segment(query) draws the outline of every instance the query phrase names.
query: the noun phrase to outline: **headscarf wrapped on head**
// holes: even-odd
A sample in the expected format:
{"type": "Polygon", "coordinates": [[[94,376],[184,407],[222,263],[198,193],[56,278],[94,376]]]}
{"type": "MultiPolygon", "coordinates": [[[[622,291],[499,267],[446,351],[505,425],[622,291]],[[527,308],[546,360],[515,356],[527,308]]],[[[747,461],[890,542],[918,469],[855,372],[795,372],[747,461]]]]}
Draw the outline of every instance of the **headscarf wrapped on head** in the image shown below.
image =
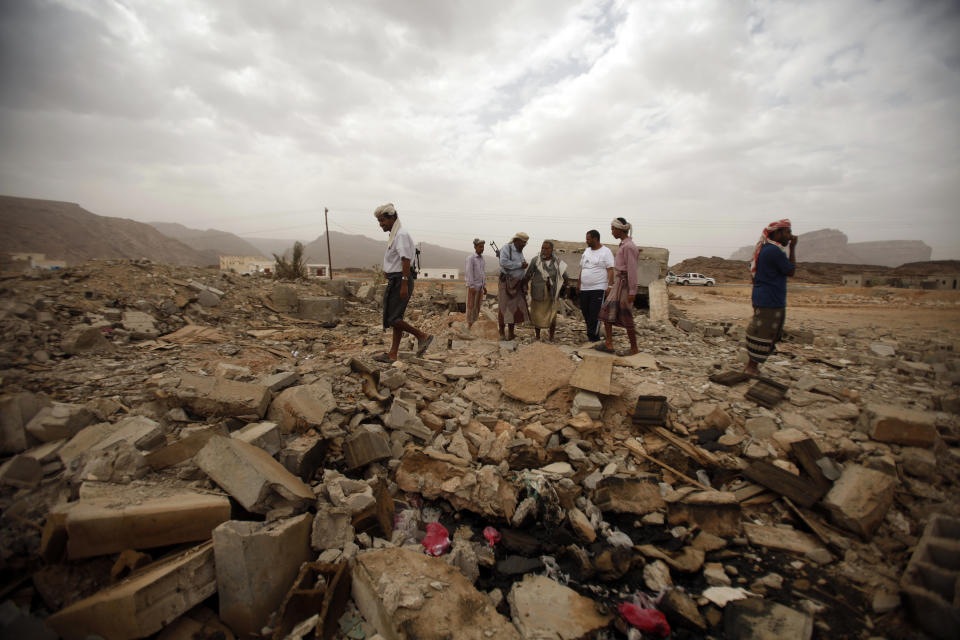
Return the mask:
{"type": "MultiPolygon", "coordinates": [[[[397,217],[397,212],[393,204],[394,203],[387,203],[376,208],[373,215],[379,220],[380,218],[385,216],[395,218],[397,217]]],[[[388,250],[392,245],[396,236],[401,227],[401,222],[397,219],[392,226],[389,233],[388,242],[388,250]]]]}
{"type": "Polygon", "coordinates": [[[474,238],[473,241],[473,246],[475,247],[479,245],[479,244],[483,244],[486,242],[485,241],[479,238],[474,238]]]}
{"type": "Polygon", "coordinates": [[[518,232],[511,238],[511,242],[514,240],[519,239],[525,242],[529,241],[529,235],[524,232],[518,232]]]}
{"type": "Polygon", "coordinates": [[[614,218],[611,223],[611,227],[617,229],[625,231],[629,237],[632,233],[632,225],[627,222],[621,222],[619,218],[614,218]]]}
{"type": "Polygon", "coordinates": [[[785,253],[787,252],[787,247],[781,245],[770,238],[770,235],[778,229],[789,228],[793,228],[790,219],[782,219],[771,223],[765,227],[760,238],[756,244],[754,254],[750,264],[750,271],[752,276],[756,274],[758,255],[765,244],[773,244],[785,253]]]}

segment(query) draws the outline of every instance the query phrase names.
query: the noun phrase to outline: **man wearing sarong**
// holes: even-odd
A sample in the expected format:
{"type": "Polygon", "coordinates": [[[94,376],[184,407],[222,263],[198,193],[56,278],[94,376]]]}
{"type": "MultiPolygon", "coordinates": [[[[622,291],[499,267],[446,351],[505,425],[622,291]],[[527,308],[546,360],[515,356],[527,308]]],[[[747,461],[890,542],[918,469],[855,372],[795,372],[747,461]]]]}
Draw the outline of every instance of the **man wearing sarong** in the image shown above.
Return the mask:
{"type": "Polygon", "coordinates": [[[600,233],[596,230],[589,230],[586,235],[586,248],[580,260],[580,276],[577,283],[577,289],[582,313],[586,324],[588,342],[596,342],[600,340],[599,326],[599,312],[603,301],[604,291],[613,286],[615,273],[614,266],[614,257],[610,249],[600,244],[600,233]]]}
{"type": "Polygon", "coordinates": [[[478,238],[474,238],[473,243],[475,253],[467,257],[466,262],[465,277],[467,289],[466,310],[466,317],[468,328],[478,319],[479,311],[483,298],[486,294],[485,279],[485,259],[483,255],[485,242],[478,238]]]}
{"type": "Polygon", "coordinates": [[[565,263],[553,254],[553,243],[549,241],[544,241],[539,255],[533,258],[526,272],[526,278],[529,283],[531,301],[529,309],[531,320],[535,328],[536,339],[541,340],[541,329],[549,327],[549,341],[553,341],[555,333],[557,312],[561,293],[568,280],[565,263]]]}
{"type": "Polygon", "coordinates": [[[792,234],[791,223],[789,218],[770,223],[764,230],[756,246],[750,267],[753,285],[752,295],[753,315],[746,332],[746,343],[749,359],[744,372],[753,375],[758,374],[758,366],[766,361],[773,352],[776,344],[781,338],[785,318],[786,296],[786,279],[795,273],[795,249],[798,238],[792,234]]]}
{"type": "Polygon", "coordinates": [[[638,353],[632,310],[637,289],[639,251],[629,235],[633,227],[624,218],[620,217],[611,221],[611,232],[614,238],[621,240],[614,261],[615,278],[613,286],[608,288],[605,293],[605,299],[598,316],[604,324],[605,332],[605,343],[596,347],[600,351],[614,353],[613,336],[612,329],[613,325],[625,328],[630,344],[630,354],[638,353]]]}
{"type": "Polygon", "coordinates": [[[524,322],[529,320],[529,313],[526,299],[526,282],[524,278],[528,264],[525,260],[522,252],[527,243],[529,237],[526,233],[518,232],[512,238],[510,242],[500,250],[500,273],[498,287],[498,316],[499,332],[501,339],[513,340],[515,336],[515,324],[524,322]],[[505,323],[508,327],[509,333],[505,336],[505,323]]]}
{"type": "Polygon", "coordinates": [[[396,209],[391,202],[376,208],[374,214],[382,230],[389,233],[387,247],[383,260],[382,269],[388,281],[383,300],[383,329],[391,328],[393,333],[390,351],[374,356],[375,361],[389,363],[396,361],[402,334],[407,331],[418,340],[417,356],[423,355],[433,340],[433,336],[429,335],[407,323],[403,318],[407,304],[413,292],[413,285],[416,274],[410,266],[415,254],[415,245],[409,233],[401,226],[396,209]]]}

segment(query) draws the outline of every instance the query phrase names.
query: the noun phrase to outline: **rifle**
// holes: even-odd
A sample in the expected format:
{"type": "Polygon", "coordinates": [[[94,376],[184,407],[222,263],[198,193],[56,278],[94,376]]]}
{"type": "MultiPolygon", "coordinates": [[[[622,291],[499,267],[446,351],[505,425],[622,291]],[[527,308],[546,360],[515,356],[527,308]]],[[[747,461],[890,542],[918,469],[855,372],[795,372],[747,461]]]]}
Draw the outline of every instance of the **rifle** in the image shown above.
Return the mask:
{"type": "Polygon", "coordinates": [[[500,255],[500,250],[494,241],[490,240],[490,244],[494,251],[497,258],[499,259],[500,255]]]}

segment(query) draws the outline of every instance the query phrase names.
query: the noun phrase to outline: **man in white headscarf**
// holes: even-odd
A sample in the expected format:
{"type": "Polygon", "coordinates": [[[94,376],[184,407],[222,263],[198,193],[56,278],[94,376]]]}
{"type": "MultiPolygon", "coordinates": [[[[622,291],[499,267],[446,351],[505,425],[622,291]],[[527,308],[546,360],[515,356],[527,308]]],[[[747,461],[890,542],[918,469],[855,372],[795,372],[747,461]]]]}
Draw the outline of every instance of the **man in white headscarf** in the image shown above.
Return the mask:
{"type": "Polygon", "coordinates": [[[638,286],[638,268],[639,252],[631,237],[632,225],[620,216],[611,221],[611,235],[620,242],[614,261],[615,278],[613,286],[609,287],[605,293],[605,301],[600,310],[599,318],[604,323],[605,335],[605,343],[594,348],[609,353],[615,353],[614,349],[612,329],[614,325],[622,327],[626,330],[630,346],[630,354],[638,353],[635,328],[632,311],[638,286]]]}
{"type": "Polygon", "coordinates": [[[553,341],[555,333],[557,312],[561,293],[568,281],[565,263],[554,255],[552,242],[544,240],[540,253],[532,259],[525,276],[529,283],[531,300],[529,309],[531,320],[534,325],[537,339],[541,339],[541,329],[549,328],[549,340],[553,341]]]}
{"type": "Polygon", "coordinates": [[[413,292],[413,286],[416,275],[411,266],[416,251],[414,243],[408,232],[401,226],[396,209],[391,202],[376,208],[374,214],[382,230],[389,233],[387,248],[384,255],[382,269],[388,281],[383,300],[383,327],[392,329],[392,344],[389,352],[377,355],[373,359],[379,362],[390,363],[397,360],[401,337],[404,332],[411,333],[418,341],[417,356],[423,355],[433,340],[433,337],[407,323],[403,318],[409,299],[413,292]]]}
{"type": "Polygon", "coordinates": [[[529,320],[529,312],[526,300],[526,282],[524,278],[528,264],[523,255],[523,249],[527,244],[529,237],[525,232],[518,232],[511,238],[511,242],[504,246],[500,252],[500,274],[498,288],[498,317],[499,331],[501,339],[511,340],[515,338],[515,324],[524,322],[529,320]],[[505,337],[505,325],[508,325],[508,333],[505,337]]]}

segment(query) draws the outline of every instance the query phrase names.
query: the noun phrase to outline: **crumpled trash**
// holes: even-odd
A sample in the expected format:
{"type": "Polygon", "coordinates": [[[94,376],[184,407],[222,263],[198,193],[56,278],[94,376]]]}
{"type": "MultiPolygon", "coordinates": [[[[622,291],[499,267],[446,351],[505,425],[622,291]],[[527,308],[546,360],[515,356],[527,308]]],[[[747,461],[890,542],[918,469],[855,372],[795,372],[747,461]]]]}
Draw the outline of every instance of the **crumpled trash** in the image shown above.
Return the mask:
{"type": "Polygon", "coordinates": [[[671,634],[670,627],[663,613],[656,609],[651,609],[643,608],[636,604],[628,602],[623,602],[618,605],[618,611],[626,621],[644,633],[650,633],[665,637],[671,634]]]}
{"type": "Polygon", "coordinates": [[[491,547],[495,546],[501,539],[502,537],[499,531],[497,531],[493,526],[488,526],[483,529],[483,535],[486,540],[491,547]]]}
{"type": "Polygon", "coordinates": [[[435,522],[431,522],[426,525],[427,533],[421,541],[421,544],[429,555],[436,557],[443,555],[449,549],[451,544],[448,531],[442,524],[435,522]]]}

